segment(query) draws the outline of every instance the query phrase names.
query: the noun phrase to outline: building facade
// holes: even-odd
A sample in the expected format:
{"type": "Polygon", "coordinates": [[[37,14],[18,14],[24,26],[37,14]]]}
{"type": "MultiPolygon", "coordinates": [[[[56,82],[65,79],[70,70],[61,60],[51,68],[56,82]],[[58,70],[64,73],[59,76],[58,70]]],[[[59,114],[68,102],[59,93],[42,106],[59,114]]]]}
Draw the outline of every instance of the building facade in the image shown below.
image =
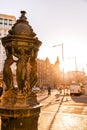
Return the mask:
{"type": "Polygon", "coordinates": [[[15,16],[3,14],[0,14],[0,71],[1,73],[3,69],[3,65],[6,57],[5,51],[3,47],[1,42],[1,38],[7,35],[9,30],[10,30],[16,21],[16,20],[15,16]]]}
{"type": "Polygon", "coordinates": [[[37,73],[38,81],[37,81],[41,88],[42,87],[44,86],[44,88],[49,85],[50,86],[52,87],[50,88],[57,88],[58,86],[59,83],[60,85],[60,77],[61,79],[60,75],[61,75],[59,64],[60,65],[58,57],[57,59],[55,63],[56,64],[51,64],[48,58],[44,59],[46,60],[37,59],[37,73]]]}

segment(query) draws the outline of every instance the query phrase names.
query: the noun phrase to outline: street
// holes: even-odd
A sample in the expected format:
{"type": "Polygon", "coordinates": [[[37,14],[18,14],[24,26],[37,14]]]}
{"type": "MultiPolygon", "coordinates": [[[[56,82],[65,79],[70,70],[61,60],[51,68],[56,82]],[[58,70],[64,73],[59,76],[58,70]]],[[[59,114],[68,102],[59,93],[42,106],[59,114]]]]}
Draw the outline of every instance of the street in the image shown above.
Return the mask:
{"type": "Polygon", "coordinates": [[[87,130],[87,96],[82,95],[80,96],[64,96],[62,95],[58,98],[56,98],[55,93],[56,95],[56,91],[52,91],[52,95],[47,98],[43,100],[41,100],[42,105],[43,103],[43,108],[42,106],[41,111],[38,124],[38,130],[87,130]],[[47,104],[48,102],[48,106],[47,104]]]}

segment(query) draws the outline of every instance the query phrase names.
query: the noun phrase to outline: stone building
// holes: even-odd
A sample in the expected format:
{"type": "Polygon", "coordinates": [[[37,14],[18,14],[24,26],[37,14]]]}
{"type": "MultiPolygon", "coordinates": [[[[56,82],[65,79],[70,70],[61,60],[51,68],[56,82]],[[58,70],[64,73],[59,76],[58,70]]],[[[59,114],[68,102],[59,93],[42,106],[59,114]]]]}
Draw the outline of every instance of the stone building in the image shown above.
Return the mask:
{"type": "Polygon", "coordinates": [[[1,38],[7,35],[8,33],[8,32],[14,24],[16,21],[16,20],[15,16],[3,14],[0,14],[0,73],[2,71],[3,67],[4,61],[6,57],[5,51],[3,47],[1,42],[1,38]]]}
{"type": "Polygon", "coordinates": [[[38,79],[38,83],[42,88],[42,86],[47,87],[45,86],[49,85],[54,88],[55,87],[57,87],[60,82],[60,76],[61,74],[59,65],[60,65],[58,57],[57,59],[55,63],[56,64],[51,64],[49,59],[47,57],[45,60],[37,59],[37,71],[38,79]]]}

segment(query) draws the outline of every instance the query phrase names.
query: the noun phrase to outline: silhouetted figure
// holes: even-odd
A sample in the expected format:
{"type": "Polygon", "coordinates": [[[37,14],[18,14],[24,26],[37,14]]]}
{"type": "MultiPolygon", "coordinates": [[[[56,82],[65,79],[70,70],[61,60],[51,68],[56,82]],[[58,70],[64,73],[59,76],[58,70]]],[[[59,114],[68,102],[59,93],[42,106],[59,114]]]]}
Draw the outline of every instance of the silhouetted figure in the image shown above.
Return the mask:
{"type": "Polygon", "coordinates": [[[47,87],[48,93],[49,96],[51,93],[51,87],[49,86],[47,87]]]}

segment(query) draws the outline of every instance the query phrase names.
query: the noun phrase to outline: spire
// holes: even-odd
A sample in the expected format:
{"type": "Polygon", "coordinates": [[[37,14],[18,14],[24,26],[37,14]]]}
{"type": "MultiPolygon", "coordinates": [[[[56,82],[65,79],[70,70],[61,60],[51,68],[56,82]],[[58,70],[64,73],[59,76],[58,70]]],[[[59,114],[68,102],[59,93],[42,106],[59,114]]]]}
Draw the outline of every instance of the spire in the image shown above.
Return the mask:
{"type": "Polygon", "coordinates": [[[57,57],[57,61],[56,59],[55,65],[59,65],[60,63],[58,55],[57,57]]]}

